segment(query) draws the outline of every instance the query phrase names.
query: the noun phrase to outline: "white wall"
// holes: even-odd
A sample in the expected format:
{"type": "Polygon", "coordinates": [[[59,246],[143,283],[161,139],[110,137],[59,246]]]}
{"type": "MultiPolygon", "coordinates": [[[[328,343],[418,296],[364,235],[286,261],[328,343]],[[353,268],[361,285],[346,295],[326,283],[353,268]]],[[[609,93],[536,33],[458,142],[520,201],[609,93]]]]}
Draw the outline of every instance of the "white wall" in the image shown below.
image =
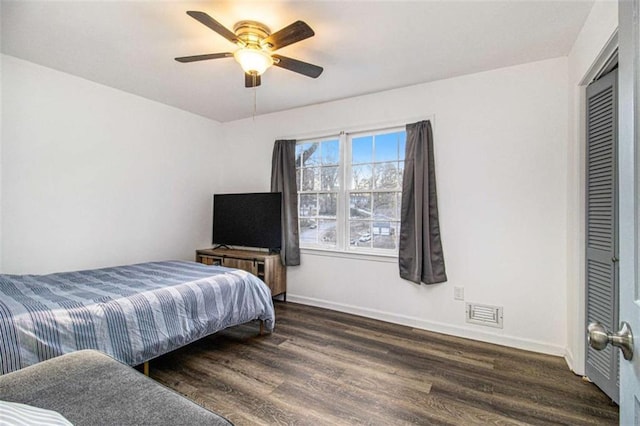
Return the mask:
{"type": "Polygon", "coordinates": [[[268,191],[273,141],[279,137],[294,137],[331,129],[356,127],[433,116],[441,228],[449,282],[444,284],[418,286],[398,278],[397,264],[303,253],[302,266],[288,269],[288,300],[329,307],[415,326],[548,353],[564,354],[566,346],[566,230],[568,106],[567,101],[567,59],[559,58],[471,75],[258,117],[225,124],[226,154],[224,191],[268,191]],[[504,307],[504,330],[465,324],[465,304],[453,299],[453,286],[465,287],[465,300],[504,307]]]}
{"type": "Polygon", "coordinates": [[[567,158],[568,201],[567,218],[567,257],[568,261],[567,276],[567,348],[566,359],[572,369],[578,374],[585,374],[585,301],[584,270],[585,260],[584,237],[585,221],[584,217],[585,157],[585,77],[592,77],[609,53],[605,46],[616,44],[614,38],[618,23],[618,3],[611,1],[596,1],[593,8],[576,40],[568,57],[569,96],[569,140],[567,158]]]}
{"type": "Polygon", "coordinates": [[[211,194],[217,191],[220,175],[220,128],[219,123],[170,107],[5,55],[2,72],[2,253],[3,273],[41,273],[172,258],[193,259],[195,248],[210,245],[211,213],[211,194]]]}

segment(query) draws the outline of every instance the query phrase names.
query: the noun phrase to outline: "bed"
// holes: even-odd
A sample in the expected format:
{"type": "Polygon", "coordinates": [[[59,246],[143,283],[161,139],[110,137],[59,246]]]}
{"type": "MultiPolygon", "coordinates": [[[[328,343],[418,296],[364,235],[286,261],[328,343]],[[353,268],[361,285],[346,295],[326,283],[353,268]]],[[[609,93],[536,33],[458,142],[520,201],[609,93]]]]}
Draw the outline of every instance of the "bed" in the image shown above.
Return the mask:
{"type": "Polygon", "coordinates": [[[11,372],[63,354],[84,349],[95,349],[107,354],[121,362],[132,366],[145,363],[154,358],[228,327],[259,319],[267,332],[273,331],[275,316],[269,288],[255,276],[245,271],[218,266],[211,266],[193,262],[167,261],[45,275],[0,275],[0,374],[11,372]]]}

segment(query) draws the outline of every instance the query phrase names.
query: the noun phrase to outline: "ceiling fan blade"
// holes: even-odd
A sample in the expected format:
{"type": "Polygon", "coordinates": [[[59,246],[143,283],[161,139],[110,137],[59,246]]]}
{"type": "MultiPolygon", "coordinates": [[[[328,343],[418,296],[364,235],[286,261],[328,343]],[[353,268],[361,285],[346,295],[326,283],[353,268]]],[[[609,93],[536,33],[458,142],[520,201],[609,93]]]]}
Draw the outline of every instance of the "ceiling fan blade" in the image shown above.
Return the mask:
{"type": "Polygon", "coordinates": [[[271,50],[276,50],[291,44],[305,39],[314,36],[314,32],[304,21],[297,21],[288,26],[272,34],[263,40],[263,43],[267,43],[271,46],[271,50]]]}
{"type": "Polygon", "coordinates": [[[319,66],[308,63],[298,60],[274,54],[272,57],[274,60],[274,65],[294,72],[299,73],[312,78],[317,78],[323,72],[323,68],[319,66]]]}
{"type": "Polygon", "coordinates": [[[245,87],[247,88],[256,87],[261,85],[261,76],[256,74],[245,73],[245,87]]]}
{"type": "Polygon", "coordinates": [[[234,33],[225,27],[210,16],[204,12],[196,11],[187,11],[186,13],[190,16],[219,34],[224,37],[228,40],[234,43],[237,43],[238,39],[234,33]]]}
{"type": "Polygon", "coordinates": [[[233,56],[233,54],[229,52],[221,53],[207,54],[190,56],[182,57],[178,57],[174,59],[177,61],[183,63],[193,62],[198,61],[214,59],[224,58],[233,56]]]}

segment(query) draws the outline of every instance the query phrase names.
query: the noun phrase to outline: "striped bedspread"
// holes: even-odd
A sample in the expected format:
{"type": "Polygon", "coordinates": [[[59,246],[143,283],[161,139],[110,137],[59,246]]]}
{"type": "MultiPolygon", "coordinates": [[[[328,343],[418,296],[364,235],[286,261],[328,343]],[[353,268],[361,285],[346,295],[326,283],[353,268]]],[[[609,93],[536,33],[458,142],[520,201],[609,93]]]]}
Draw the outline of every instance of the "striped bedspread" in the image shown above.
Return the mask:
{"type": "Polygon", "coordinates": [[[244,323],[256,319],[264,320],[267,331],[273,330],[275,317],[270,291],[262,281],[245,271],[216,266],[209,266],[193,262],[169,261],[46,275],[0,275],[0,373],[4,374],[68,352],[84,349],[97,349],[126,364],[137,365],[227,327],[244,323]]]}

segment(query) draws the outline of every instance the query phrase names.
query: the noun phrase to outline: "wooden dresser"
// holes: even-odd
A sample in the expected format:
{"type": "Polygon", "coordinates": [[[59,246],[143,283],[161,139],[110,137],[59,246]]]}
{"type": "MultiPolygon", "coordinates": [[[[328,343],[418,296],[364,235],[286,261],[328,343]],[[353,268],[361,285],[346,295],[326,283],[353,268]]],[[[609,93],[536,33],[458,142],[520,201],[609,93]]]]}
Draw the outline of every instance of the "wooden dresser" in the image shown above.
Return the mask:
{"type": "Polygon", "coordinates": [[[218,249],[200,249],[196,251],[196,261],[208,265],[218,265],[240,269],[250,272],[265,282],[271,291],[272,297],[282,294],[286,302],[286,267],[281,264],[280,254],[271,254],[267,252],[247,250],[216,248],[218,249]]]}

